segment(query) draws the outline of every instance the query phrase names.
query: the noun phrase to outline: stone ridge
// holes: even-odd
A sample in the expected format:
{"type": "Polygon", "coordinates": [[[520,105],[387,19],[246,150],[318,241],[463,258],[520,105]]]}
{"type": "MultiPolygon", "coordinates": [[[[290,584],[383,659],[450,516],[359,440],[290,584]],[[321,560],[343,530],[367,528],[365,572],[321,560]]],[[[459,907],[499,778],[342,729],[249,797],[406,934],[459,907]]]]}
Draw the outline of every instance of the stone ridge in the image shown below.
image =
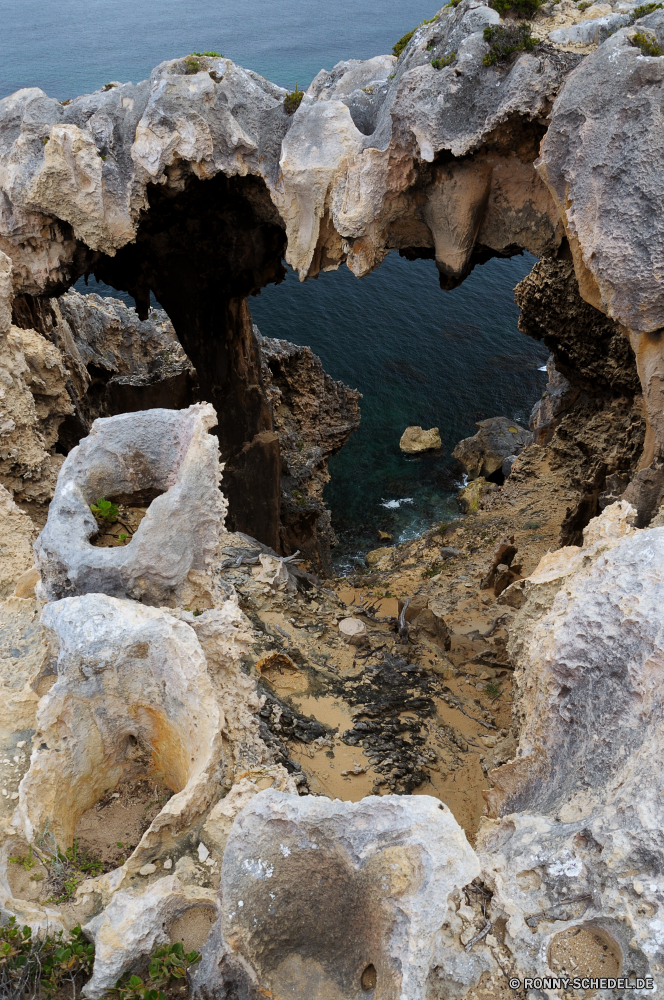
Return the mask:
{"type": "MultiPolygon", "coordinates": [[[[431,204],[419,210],[410,190],[415,183],[438,186],[427,165],[442,154],[460,159],[480,149],[508,122],[534,123],[545,116],[567,73],[579,61],[577,55],[549,50],[521,55],[510,68],[483,67],[483,26],[499,21],[497,13],[477,0],[464,0],[456,7],[443,7],[432,23],[417,31],[399,62],[391,55],[344,63],[315,77],[295,115],[289,117],[282,106],[286,91],[223,58],[200,58],[198,72],[191,73],[184,59],[169,60],[156,67],[148,81],[109,87],[62,104],[36,88],[26,88],[0,101],[0,187],[3,193],[0,246],[14,261],[16,293],[40,294],[70,281],[82,264],[76,246],[111,256],[136,238],[141,213],[149,210],[151,184],[180,192],[190,175],[205,180],[220,174],[262,177],[289,237],[286,258],[304,277],[317,272],[316,251],[325,250],[324,266],[336,266],[345,258],[358,276],[378,265],[388,246],[435,246],[436,256],[454,274],[464,269],[449,253],[471,250],[464,245],[447,252],[435,196],[425,198],[431,204]],[[439,71],[430,66],[432,54],[449,47],[457,53],[455,65],[439,71]],[[412,232],[398,232],[407,219],[412,232]]],[[[499,160],[481,168],[474,186],[471,244],[483,215],[497,214],[492,227],[510,231],[488,242],[495,251],[523,241],[531,251],[555,247],[561,238],[555,209],[531,166],[542,126],[524,162],[513,142],[502,143],[499,160]],[[512,230],[531,232],[531,221],[502,218],[493,188],[505,186],[510,168],[525,172],[518,190],[502,191],[515,213],[535,215],[541,233],[516,239],[512,230]]]]}

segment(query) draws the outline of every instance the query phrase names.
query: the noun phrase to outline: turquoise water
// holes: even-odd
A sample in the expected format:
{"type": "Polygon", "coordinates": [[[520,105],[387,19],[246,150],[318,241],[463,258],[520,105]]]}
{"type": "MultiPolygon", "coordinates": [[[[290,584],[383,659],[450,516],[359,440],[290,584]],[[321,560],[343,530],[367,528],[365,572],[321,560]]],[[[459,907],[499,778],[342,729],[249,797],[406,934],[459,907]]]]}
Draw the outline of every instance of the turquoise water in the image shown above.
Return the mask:
{"type": "MultiPolygon", "coordinates": [[[[457,440],[474,432],[474,421],[501,413],[524,423],[547,378],[538,369],[546,359],[544,348],[518,333],[512,288],[533,267],[531,256],[489,261],[452,292],[440,291],[433,261],[409,262],[392,253],[376,272],[359,281],[345,267],[302,285],[291,272],[281,285],[268,287],[250,305],[263,334],[310,345],[321,357],[328,373],[363,392],[361,428],[331,464],[332,480],[325,492],[341,543],[335,554],[341,568],[377,544],[377,529],[388,530],[400,539],[412,536],[437,519],[456,513],[454,498],[461,474],[449,455],[457,440]],[[397,444],[406,425],[439,426],[444,446],[440,455],[405,458],[397,444]]],[[[307,85],[320,68],[330,68],[340,59],[363,58],[390,51],[394,41],[438,8],[426,1],[366,0],[362,3],[289,0],[163,0],[151,4],[125,0],[0,0],[0,98],[22,87],[37,86],[60,100],[93,90],[112,80],[139,82],[158,62],[196,50],[214,49],[284,86],[307,85]]],[[[105,291],[92,281],[88,290],[105,291]]]]}

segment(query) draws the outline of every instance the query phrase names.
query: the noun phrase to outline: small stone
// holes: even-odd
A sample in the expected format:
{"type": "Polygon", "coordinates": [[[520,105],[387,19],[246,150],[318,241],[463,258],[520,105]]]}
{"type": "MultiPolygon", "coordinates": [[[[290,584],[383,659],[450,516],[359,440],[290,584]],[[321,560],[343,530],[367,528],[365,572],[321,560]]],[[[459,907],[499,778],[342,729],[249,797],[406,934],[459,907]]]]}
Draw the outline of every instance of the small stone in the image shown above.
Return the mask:
{"type": "Polygon", "coordinates": [[[17,800],[19,797],[19,793],[17,792],[13,792],[10,797],[12,801],[13,800],[17,800]]]}
{"type": "Polygon", "coordinates": [[[17,742],[16,746],[20,749],[21,748],[22,748],[26,745],[26,741],[24,740],[17,742]]]}
{"type": "Polygon", "coordinates": [[[201,841],[198,846],[198,857],[200,862],[205,862],[209,856],[209,851],[205,845],[201,841]]]}
{"type": "Polygon", "coordinates": [[[341,620],[338,627],[340,633],[343,639],[348,643],[352,645],[363,645],[367,640],[367,629],[365,624],[358,619],[350,617],[341,620]]]}
{"type": "Polygon", "coordinates": [[[163,866],[165,870],[170,870],[173,864],[173,862],[171,858],[169,858],[164,861],[164,865],[163,866]]]}
{"type": "Polygon", "coordinates": [[[379,530],[377,534],[380,541],[390,542],[393,540],[393,536],[389,533],[381,530],[379,530]]]}
{"type": "Polygon", "coordinates": [[[365,562],[368,567],[375,566],[384,558],[394,553],[394,547],[381,547],[369,551],[365,556],[365,562]]]}
{"type": "Polygon", "coordinates": [[[641,895],[644,890],[644,886],[640,881],[635,879],[633,882],[633,886],[634,890],[637,895],[641,895]]]}
{"type": "Polygon", "coordinates": [[[142,876],[147,876],[153,874],[156,870],[156,864],[149,863],[140,868],[139,873],[142,876]]]}

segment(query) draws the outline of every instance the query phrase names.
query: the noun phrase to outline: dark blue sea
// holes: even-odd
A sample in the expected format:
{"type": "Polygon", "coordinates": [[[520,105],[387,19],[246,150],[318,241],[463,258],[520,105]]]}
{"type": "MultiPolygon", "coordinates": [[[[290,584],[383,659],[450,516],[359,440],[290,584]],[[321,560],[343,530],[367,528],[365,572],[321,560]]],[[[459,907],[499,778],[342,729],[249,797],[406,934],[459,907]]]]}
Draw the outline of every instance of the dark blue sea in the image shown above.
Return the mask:
{"type": "MultiPolygon", "coordinates": [[[[345,267],[301,284],[291,271],[281,285],[268,287],[249,304],[262,334],[312,346],[329,373],[363,392],[361,428],[330,464],[332,476],[326,495],[340,542],[335,556],[341,569],[378,544],[377,530],[388,530],[399,540],[414,536],[435,521],[457,514],[454,496],[462,477],[450,454],[457,440],[475,431],[475,420],[503,414],[524,424],[545,383],[546,349],[518,332],[513,288],[535,263],[529,255],[490,262],[475,269],[461,287],[451,292],[440,291],[434,261],[409,262],[392,252],[376,272],[358,281],[345,267]],[[414,458],[401,455],[397,442],[408,424],[439,427],[443,443],[442,454],[414,458]]],[[[96,89],[112,80],[139,82],[161,61],[199,50],[214,50],[286,87],[306,86],[320,68],[330,69],[339,59],[364,58],[387,52],[404,33],[438,10],[424,0],[376,0],[323,2],[319,0],[157,0],[0,0],[0,98],[22,87],[37,86],[61,100],[96,89]]],[[[91,281],[88,290],[105,291],[91,281]]]]}

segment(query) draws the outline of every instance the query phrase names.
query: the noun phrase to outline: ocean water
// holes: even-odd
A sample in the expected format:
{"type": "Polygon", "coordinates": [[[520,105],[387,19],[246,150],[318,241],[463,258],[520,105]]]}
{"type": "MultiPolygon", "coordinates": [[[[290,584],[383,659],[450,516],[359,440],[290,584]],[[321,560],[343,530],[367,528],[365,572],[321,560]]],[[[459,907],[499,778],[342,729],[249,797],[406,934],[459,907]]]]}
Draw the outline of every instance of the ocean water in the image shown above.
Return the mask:
{"type": "MultiPolygon", "coordinates": [[[[457,515],[455,496],[462,474],[450,454],[457,440],[474,432],[476,420],[503,414],[524,424],[547,379],[539,369],[547,358],[543,347],[518,332],[513,287],[532,268],[533,258],[527,255],[492,261],[476,269],[458,290],[442,292],[433,261],[408,261],[391,253],[376,272],[358,281],[345,267],[302,284],[291,271],[281,285],[268,287],[249,304],[263,334],[309,345],[321,358],[328,373],[363,392],[361,428],[330,464],[332,480],[325,490],[340,543],[334,555],[339,569],[347,568],[377,544],[377,530],[388,530],[397,540],[414,536],[435,520],[457,515]],[[440,454],[406,458],[397,447],[402,431],[409,424],[440,427],[443,447],[440,454]]],[[[390,51],[396,40],[439,8],[425,0],[366,0],[361,4],[348,0],[299,2],[289,0],[160,0],[159,4],[124,0],[0,0],[0,99],[22,87],[37,86],[61,100],[96,89],[112,80],[139,82],[158,62],[197,50],[214,49],[286,87],[306,86],[317,72],[344,58],[366,58],[390,51]]],[[[88,291],[120,294],[90,281],[88,291]]]]}

